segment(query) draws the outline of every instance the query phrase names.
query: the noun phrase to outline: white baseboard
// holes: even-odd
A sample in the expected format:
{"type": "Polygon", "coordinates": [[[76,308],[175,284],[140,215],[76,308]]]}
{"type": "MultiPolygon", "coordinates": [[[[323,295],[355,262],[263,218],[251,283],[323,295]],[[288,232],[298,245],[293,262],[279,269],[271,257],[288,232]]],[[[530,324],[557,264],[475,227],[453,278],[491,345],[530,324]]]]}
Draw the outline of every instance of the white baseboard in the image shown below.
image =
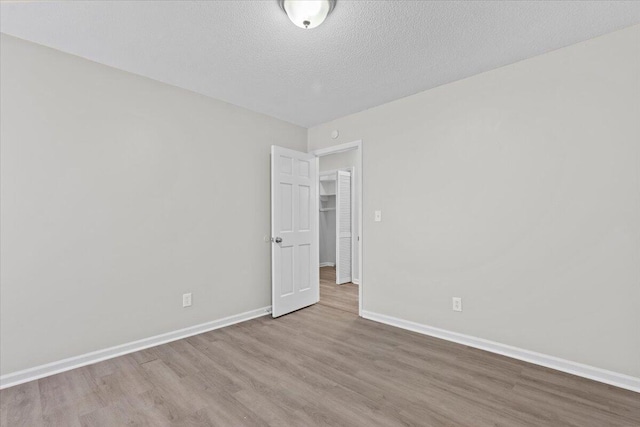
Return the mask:
{"type": "Polygon", "coordinates": [[[352,277],[352,283],[357,285],[361,284],[360,283],[359,279],[353,279],[352,277]]]}
{"type": "Polygon", "coordinates": [[[453,342],[480,349],[557,370],[629,390],[640,393],[640,378],[614,372],[543,354],[495,342],[438,328],[381,314],[363,310],[362,317],[374,321],[453,342]]]}
{"type": "Polygon", "coordinates": [[[202,333],[249,320],[271,313],[271,307],[267,306],[254,310],[182,329],[131,342],[46,364],[0,376],[0,389],[6,388],[56,374],[130,353],[202,333]]]}
{"type": "Polygon", "coordinates": [[[335,267],[335,263],[327,262],[322,262],[324,263],[319,263],[319,267],[335,267]]]}

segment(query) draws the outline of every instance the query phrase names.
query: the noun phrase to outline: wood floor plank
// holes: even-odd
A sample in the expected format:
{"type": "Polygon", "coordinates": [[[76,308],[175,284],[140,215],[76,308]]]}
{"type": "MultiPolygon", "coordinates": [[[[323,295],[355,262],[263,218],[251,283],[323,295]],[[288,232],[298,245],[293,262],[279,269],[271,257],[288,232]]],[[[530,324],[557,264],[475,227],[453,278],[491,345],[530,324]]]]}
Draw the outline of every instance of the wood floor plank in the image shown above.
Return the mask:
{"type": "Polygon", "coordinates": [[[8,426],[235,426],[506,426],[640,427],[640,394],[475,349],[366,320],[357,316],[357,289],[331,283],[331,272],[325,272],[324,302],[276,319],[266,316],[0,391],[0,426],[8,426]]]}
{"type": "Polygon", "coordinates": [[[4,427],[13,426],[41,426],[43,422],[39,387],[38,382],[34,381],[9,388],[0,392],[0,426],[4,427]]]}
{"type": "Polygon", "coordinates": [[[269,388],[276,387],[280,389],[293,391],[288,398],[297,400],[297,406],[302,407],[309,414],[317,418],[319,414],[324,419],[329,419],[333,425],[352,425],[357,415],[352,413],[346,415],[337,413],[325,407],[328,397],[324,395],[326,389],[335,385],[325,381],[312,381],[318,379],[310,376],[303,380],[295,376],[291,371],[296,366],[280,366],[280,369],[273,369],[272,361],[269,357],[247,348],[241,344],[239,340],[233,340],[233,342],[220,341],[216,343],[224,352],[231,355],[235,364],[245,371],[251,373],[253,378],[262,379],[263,386],[269,388]]]}
{"type": "MultiPolygon", "coordinates": [[[[316,349],[309,353],[310,357],[319,356],[317,360],[323,368],[322,375],[327,376],[332,374],[325,366],[339,367],[337,368],[345,373],[351,372],[363,386],[358,390],[364,394],[370,390],[384,390],[390,386],[394,386],[399,390],[404,390],[404,398],[393,402],[394,406],[401,406],[408,403],[419,404],[427,403],[417,398],[422,390],[422,383],[418,389],[410,387],[413,378],[409,377],[403,378],[394,378],[396,373],[385,372],[376,365],[381,356],[377,354],[378,350],[370,348],[372,365],[362,364],[350,364],[350,361],[362,361],[362,357],[355,354],[343,352],[346,345],[337,341],[333,345],[320,351],[316,349]],[[384,378],[389,374],[391,378],[384,378]],[[361,377],[366,378],[364,382],[361,377]],[[379,383],[381,387],[376,387],[379,383]]],[[[296,343],[287,343],[294,352],[305,354],[305,347],[313,348],[313,344],[319,338],[311,336],[305,342],[306,338],[300,337],[296,343]],[[300,343],[302,347],[294,347],[300,343]]],[[[430,415],[437,418],[437,414],[422,414],[423,417],[430,415]]],[[[431,396],[432,404],[439,396],[431,396]]],[[[444,378],[441,382],[443,387],[447,385],[444,378]]],[[[274,337],[270,335],[269,340],[274,341],[274,337]]],[[[345,377],[340,381],[345,384],[345,377]]],[[[380,396],[372,397],[379,400],[380,396]]],[[[307,363],[306,367],[311,368],[307,363]]]]}
{"type": "Polygon", "coordinates": [[[334,308],[354,314],[358,314],[358,302],[359,292],[358,285],[351,283],[347,283],[339,285],[336,284],[336,272],[335,267],[322,267],[320,270],[320,299],[319,304],[334,308]]]}
{"type": "Polygon", "coordinates": [[[247,331],[239,327],[228,331],[229,335],[233,336],[238,346],[253,354],[259,354],[261,359],[274,369],[287,372],[291,377],[293,381],[297,380],[300,388],[306,385],[312,386],[308,393],[321,392],[323,406],[336,407],[346,400],[351,401],[351,411],[357,413],[362,418],[357,421],[361,424],[390,426],[399,424],[392,419],[386,419],[381,415],[371,418],[372,413],[381,408],[379,403],[355,392],[334,381],[323,372],[317,372],[307,369],[300,363],[291,363],[291,361],[301,362],[296,353],[290,351],[288,346],[275,351],[265,346],[247,331]]]}
{"type": "Polygon", "coordinates": [[[109,402],[101,391],[96,378],[88,367],[82,367],[73,370],[38,380],[43,418],[43,424],[48,426],[67,425],[72,426],[79,425],[79,417],[85,414],[106,406],[109,402]]]}

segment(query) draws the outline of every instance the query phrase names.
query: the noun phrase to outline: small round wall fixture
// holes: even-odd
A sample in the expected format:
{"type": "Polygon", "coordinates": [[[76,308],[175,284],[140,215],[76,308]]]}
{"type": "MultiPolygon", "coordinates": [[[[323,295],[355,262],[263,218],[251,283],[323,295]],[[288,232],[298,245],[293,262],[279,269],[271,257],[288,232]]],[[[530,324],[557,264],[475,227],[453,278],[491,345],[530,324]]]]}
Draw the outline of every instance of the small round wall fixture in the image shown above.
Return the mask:
{"type": "Polygon", "coordinates": [[[299,27],[305,29],[311,29],[320,25],[332,11],[335,8],[336,0],[278,0],[280,6],[294,24],[299,27]]]}

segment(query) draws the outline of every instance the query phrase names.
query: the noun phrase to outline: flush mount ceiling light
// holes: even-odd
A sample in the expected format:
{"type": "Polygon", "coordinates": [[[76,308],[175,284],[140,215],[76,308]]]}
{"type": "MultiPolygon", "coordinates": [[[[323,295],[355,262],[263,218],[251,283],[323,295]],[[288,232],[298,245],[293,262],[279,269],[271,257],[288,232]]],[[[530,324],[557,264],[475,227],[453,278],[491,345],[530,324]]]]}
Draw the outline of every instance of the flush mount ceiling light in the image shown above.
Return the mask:
{"type": "Polygon", "coordinates": [[[320,25],[332,11],[336,5],[336,0],[278,0],[280,6],[295,25],[301,28],[308,29],[314,28],[320,25]]]}

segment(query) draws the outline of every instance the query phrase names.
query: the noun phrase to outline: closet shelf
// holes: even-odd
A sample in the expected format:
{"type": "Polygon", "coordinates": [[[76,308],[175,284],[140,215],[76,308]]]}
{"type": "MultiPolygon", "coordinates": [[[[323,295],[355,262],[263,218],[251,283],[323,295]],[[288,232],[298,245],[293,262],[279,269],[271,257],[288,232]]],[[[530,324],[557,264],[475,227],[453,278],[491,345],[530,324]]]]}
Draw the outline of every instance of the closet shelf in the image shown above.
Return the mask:
{"type": "Polygon", "coordinates": [[[329,193],[325,194],[320,194],[321,197],[328,196],[326,197],[331,196],[336,196],[336,193],[329,193]]]}
{"type": "Polygon", "coordinates": [[[337,209],[334,207],[330,208],[320,208],[319,210],[322,212],[330,211],[334,211],[337,209]]]}

